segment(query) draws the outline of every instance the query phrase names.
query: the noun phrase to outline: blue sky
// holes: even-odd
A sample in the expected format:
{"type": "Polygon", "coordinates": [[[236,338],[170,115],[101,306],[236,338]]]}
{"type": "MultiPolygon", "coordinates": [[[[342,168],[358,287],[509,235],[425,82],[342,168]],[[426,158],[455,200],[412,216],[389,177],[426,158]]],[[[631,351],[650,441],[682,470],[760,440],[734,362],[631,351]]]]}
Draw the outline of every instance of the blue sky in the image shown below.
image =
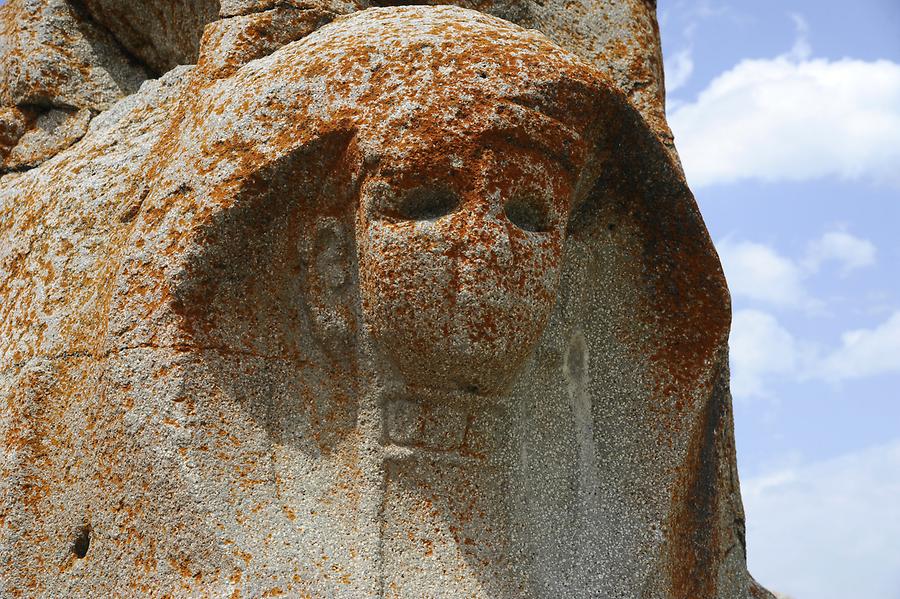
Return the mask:
{"type": "Polygon", "coordinates": [[[900,272],[900,0],[731,0],[658,0],[666,63],[669,116],[689,179],[723,262],[733,295],[732,372],[739,465],[748,520],[749,568],[764,585],[793,599],[900,599],[900,272]]]}
{"type": "Polygon", "coordinates": [[[739,463],[747,518],[750,571],[766,586],[793,599],[900,599],[900,268],[900,3],[896,0],[858,0],[854,3],[817,0],[659,0],[658,7],[666,62],[669,118],[689,179],[721,257],[733,296],[732,375],[739,463]]]}

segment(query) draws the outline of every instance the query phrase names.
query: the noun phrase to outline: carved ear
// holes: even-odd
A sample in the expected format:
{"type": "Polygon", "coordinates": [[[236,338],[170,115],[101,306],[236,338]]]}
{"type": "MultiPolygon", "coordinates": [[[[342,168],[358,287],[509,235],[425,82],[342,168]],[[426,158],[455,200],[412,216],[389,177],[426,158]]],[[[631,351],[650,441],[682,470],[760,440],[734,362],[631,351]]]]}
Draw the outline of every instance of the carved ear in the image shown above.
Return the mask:
{"type": "Polygon", "coordinates": [[[323,179],[323,184],[316,199],[306,213],[310,236],[307,251],[306,293],[312,334],[326,354],[333,359],[346,355],[351,349],[359,321],[357,255],[354,232],[358,192],[358,176],[360,169],[356,160],[357,154],[354,140],[348,140],[338,161],[330,166],[323,179]]]}
{"type": "Polygon", "coordinates": [[[358,317],[355,289],[355,256],[353,228],[356,203],[354,166],[346,161],[354,132],[345,130],[318,138],[264,165],[231,187],[215,190],[226,197],[217,203],[226,206],[213,214],[195,237],[194,249],[181,257],[181,273],[175,286],[175,309],[187,340],[185,350],[196,353],[203,370],[202,381],[193,385],[218,390],[217,402],[239,408],[262,427],[269,436],[316,456],[334,451],[356,427],[358,364],[352,337],[358,317]]]}
{"type": "Polygon", "coordinates": [[[353,291],[356,287],[355,246],[350,222],[340,216],[322,216],[315,219],[312,228],[311,250],[307,275],[310,325],[314,336],[322,346],[326,353],[333,357],[347,352],[355,334],[357,321],[353,291]]]}
{"type": "Polygon", "coordinates": [[[198,237],[198,248],[189,255],[176,290],[176,307],[189,334],[198,345],[226,348],[269,356],[312,358],[309,354],[315,345],[330,354],[345,346],[355,326],[353,294],[355,252],[352,231],[356,200],[353,192],[355,177],[345,159],[353,134],[345,131],[325,136],[259,168],[239,186],[229,207],[214,215],[198,237]]]}

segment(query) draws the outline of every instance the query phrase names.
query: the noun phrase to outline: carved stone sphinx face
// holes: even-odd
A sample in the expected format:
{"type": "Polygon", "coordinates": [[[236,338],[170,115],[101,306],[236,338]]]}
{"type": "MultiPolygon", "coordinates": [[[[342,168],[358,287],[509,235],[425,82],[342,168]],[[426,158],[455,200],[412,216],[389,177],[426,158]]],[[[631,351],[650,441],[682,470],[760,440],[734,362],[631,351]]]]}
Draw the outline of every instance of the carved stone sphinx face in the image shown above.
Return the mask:
{"type": "Polygon", "coordinates": [[[399,159],[386,152],[363,184],[357,228],[363,308],[367,327],[408,384],[419,387],[490,395],[501,391],[539,338],[555,302],[574,179],[570,165],[542,147],[541,140],[516,140],[511,136],[498,135],[494,132],[457,140],[424,141],[421,135],[401,143],[408,151],[399,159]]]}

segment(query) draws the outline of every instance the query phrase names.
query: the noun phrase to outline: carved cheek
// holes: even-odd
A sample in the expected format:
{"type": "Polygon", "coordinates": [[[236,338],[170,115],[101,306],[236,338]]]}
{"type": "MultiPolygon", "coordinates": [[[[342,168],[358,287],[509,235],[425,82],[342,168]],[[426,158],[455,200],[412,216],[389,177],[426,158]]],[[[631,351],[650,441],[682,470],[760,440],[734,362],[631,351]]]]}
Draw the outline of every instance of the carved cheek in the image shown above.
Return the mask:
{"type": "Polygon", "coordinates": [[[486,351],[513,359],[519,348],[529,349],[540,333],[547,316],[555,301],[561,251],[561,235],[556,231],[548,233],[525,233],[502,219],[469,226],[461,237],[460,250],[456,264],[459,271],[459,282],[457,299],[458,325],[473,342],[486,351]]]}
{"type": "Polygon", "coordinates": [[[452,304],[455,284],[451,258],[448,254],[449,247],[441,238],[418,223],[391,223],[374,221],[369,223],[361,243],[360,274],[363,306],[367,325],[377,340],[388,340],[399,333],[408,345],[414,345],[423,350],[438,341],[444,324],[448,321],[448,309],[452,304]],[[437,318],[429,324],[428,317],[437,318]]]}

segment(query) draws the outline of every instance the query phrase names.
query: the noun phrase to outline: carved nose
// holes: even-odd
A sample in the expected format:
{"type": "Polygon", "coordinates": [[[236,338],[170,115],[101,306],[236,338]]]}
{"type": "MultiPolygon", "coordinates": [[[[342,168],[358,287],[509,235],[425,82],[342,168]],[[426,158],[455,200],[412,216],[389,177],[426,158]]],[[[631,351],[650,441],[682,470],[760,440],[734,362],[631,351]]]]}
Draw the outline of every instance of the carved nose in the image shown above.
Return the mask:
{"type": "Polygon", "coordinates": [[[507,269],[513,265],[513,257],[507,224],[502,216],[493,215],[484,210],[472,214],[465,224],[465,233],[462,240],[463,246],[461,250],[470,263],[476,264],[482,267],[507,269]]]}

